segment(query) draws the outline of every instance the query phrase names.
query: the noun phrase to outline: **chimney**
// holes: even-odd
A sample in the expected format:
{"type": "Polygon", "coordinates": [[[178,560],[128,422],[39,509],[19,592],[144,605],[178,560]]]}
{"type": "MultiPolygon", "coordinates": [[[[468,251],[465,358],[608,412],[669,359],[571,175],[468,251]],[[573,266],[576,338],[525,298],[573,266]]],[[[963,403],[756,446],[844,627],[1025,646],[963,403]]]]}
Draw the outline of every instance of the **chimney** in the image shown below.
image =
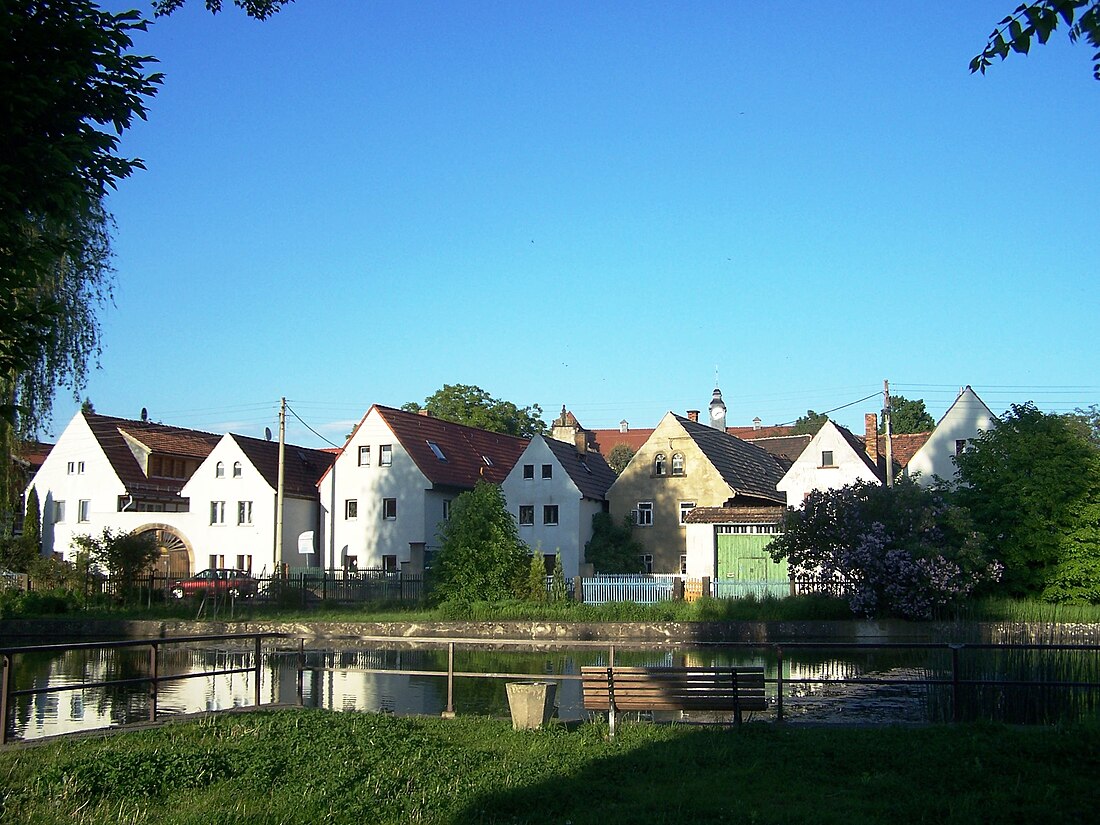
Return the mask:
{"type": "Polygon", "coordinates": [[[588,433],[584,430],[577,430],[574,435],[574,442],[577,453],[582,457],[586,455],[588,451],[588,433]]]}
{"type": "Polygon", "coordinates": [[[418,410],[418,414],[425,417],[432,417],[430,412],[427,408],[423,408],[418,410]]]}
{"type": "Polygon", "coordinates": [[[687,416],[688,420],[694,422],[698,423],[699,419],[700,411],[698,410],[687,410],[687,416]]]}
{"type": "Polygon", "coordinates": [[[878,459],[878,452],[877,413],[867,413],[865,416],[865,450],[872,462],[877,465],[878,459]]]}

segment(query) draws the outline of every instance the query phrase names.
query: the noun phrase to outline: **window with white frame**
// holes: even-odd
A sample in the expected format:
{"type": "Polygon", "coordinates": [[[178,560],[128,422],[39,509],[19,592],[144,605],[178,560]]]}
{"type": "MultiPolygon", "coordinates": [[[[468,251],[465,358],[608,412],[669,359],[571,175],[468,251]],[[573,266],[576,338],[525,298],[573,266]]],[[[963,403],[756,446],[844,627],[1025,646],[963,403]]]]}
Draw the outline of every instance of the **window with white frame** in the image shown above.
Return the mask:
{"type": "Polygon", "coordinates": [[[954,455],[957,456],[962,454],[965,450],[967,446],[967,439],[959,439],[955,441],[954,455]]]}
{"type": "Polygon", "coordinates": [[[239,461],[234,462],[232,470],[233,478],[242,478],[242,463],[239,461]]]}
{"type": "Polygon", "coordinates": [[[534,464],[524,464],[522,471],[524,480],[533,480],[535,475],[534,472],[534,464]]]}
{"type": "Polygon", "coordinates": [[[85,462],[81,461],[71,461],[67,463],[67,475],[84,474],[85,468],[85,462]]]}
{"type": "Polygon", "coordinates": [[[383,520],[397,520],[397,498],[382,498],[382,516],[383,520]]]}
{"type": "Polygon", "coordinates": [[[368,444],[367,446],[360,446],[358,453],[358,466],[370,466],[371,460],[371,448],[368,444]]]}
{"type": "Polygon", "coordinates": [[[520,526],[533,525],[534,523],[534,505],[519,505],[519,517],[518,522],[520,526]]]}
{"type": "Polygon", "coordinates": [[[65,502],[64,500],[54,501],[54,523],[62,523],[65,521],[66,511],[65,502]]]}
{"type": "Polygon", "coordinates": [[[543,480],[552,479],[553,473],[553,464],[543,464],[541,467],[541,476],[543,480]]]}
{"type": "Polygon", "coordinates": [[[654,476],[661,477],[666,476],[666,455],[663,453],[658,453],[654,459],[653,472],[654,476]]]}
{"type": "Polygon", "coordinates": [[[680,513],[680,523],[681,525],[685,524],[688,515],[696,506],[696,501],[682,501],[679,503],[680,513]]]}
{"type": "Polygon", "coordinates": [[[684,476],[684,455],[678,452],[673,454],[672,459],[672,469],[671,471],[673,476],[684,476]]]}
{"type": "Polygon", "coordinates": [[[252,508],[253,502],[249,501],[239,501],[238,504],[237,525],[243,525],[252,524],[252,508]]]}
{"type": "Polygon", "coordinates": [[[559,512],[558,511],[558,505],[544,505],[543,520],[543,524],[546,525],[556,526],[558,523],[559,512]]]}
{"type": "Polygon", "coordinates": [[[442,504],[443,520],[445,521],[450,519],[451,500],[443,500],[442,504]]]}
{"type": "Polygon", "coordinates": [[[224,462],[218,461],[215,466],[215,478],[224,478],[225,474],[225,467],[224,462]]]}
{"type": "Polygon", "coordinates": [[[643,572],[649,574],[653,572],[653,558],[652,554],[642,554],[641,559],[643,572]]]}
{"type": "Polygon", "coordinates": [[[391,573],[396,573],[398,570],[397,554],[384,554],[382,557],[382,568],[384,572],[391,573]]]}
{"type": "Polygon", "coordinates": [[[646,527],[653,525],[653,502],[638,502],[635,512],[634,522],[637,526],[646,527]]]}
{"type": "Polygon", "coordinates": [[[832,467],[836,466],[834,463],[834,453],[830,450],[826,450],[821,452],[821,467],[832,467]]]}
{"type": "Polygon", "coordinates": [[[392,445],[388,444],[380,445],[379,450],[379,466],[391,466],[392,462],[392,445]]]}
{"type": "Polygon", "coordinates": [[[251,572],[252,566],[252,556],[249,554],[237,554],[237,569],[242,570],[247,572],[251,572]]]}
{"type": "Polygon", "coordinates": [[[687,574],[687,554],[680,554],[680,574],[687,574]]]}
{"type": "Polygon", "coordinates": [[[220,525],[225,523],[225,501],[210,501],[210,525],[220,525]]]}
{"type": "Polygon", "coordinates": [[[345,520],[353,520],[358,518],[358,503],[356,499],[349,499],[345,501],[345,520]]]}
{"type": "Polygon", "coordinates": [[[86,522],[90,521],[90,500],[80,500],[78,503],[78,522],[86,522]]]}

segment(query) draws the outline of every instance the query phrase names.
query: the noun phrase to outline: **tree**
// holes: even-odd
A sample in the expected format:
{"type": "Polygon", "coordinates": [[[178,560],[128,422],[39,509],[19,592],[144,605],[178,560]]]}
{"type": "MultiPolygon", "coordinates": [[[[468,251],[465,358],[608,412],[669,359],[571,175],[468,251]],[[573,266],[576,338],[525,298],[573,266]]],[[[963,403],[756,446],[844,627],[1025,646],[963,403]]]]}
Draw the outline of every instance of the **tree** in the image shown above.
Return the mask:
{"type": "Polygon", "coordinates": [[[626,444],[621,443],[614,446],[609,452],[607,458],[607,463],[616,476],[620,475],[637,452],[633,448],[626,444]]]}
{"type": "Polygon", "coordinates": [[[525,589],[525,598],[540,603],[547,601],[548,594],[547,589],[545,564],[541,552],[536,551],[531,554],[525,589]]]}
{"type": "Polygon", "coordinates": [[[608,513],[595,513],[592,519],[592,535],[585,547],[585,559],[600,573],[643,573],[642,561],[643,546],[633,535],[633,528],[628,516],[621,525],[616,525],[608,513]]]}
{"type": "MultiPolygon", "coordinates": [[[[263,20],[278,12],[284,6],[294,1],[292,0],[233,0],[233,4],[244,11],[249,16],[259,20],[263,20]]],[[[156,16],[167,16],[185,4],[188,0],[151,0],[156,16]]],[[[219,13],[222,9],[223,4],[222,0],[204,0],[205,7],[213,14],[219,13]]]]}
{"type": "Polygon", "coordinates": [[[827,415],[817,413],[811,409],[805,415],[800,417],[795,421],[793,433],[798,434],[804,434],[815,435],[820,429],[829,419],[827,415]]]}
{"type": "Polygon", "coordinates": [[[929,619],[935,609],[962,599],[980,583],[997,579],[1000,567],[986,557],[984,542],[976,535],[968,511],[948,503],[944,491],[922,487],[913,480],[902,478],[892,488],[870,482],[860,482],[837,489],[811,491],[800,509],[789,511],[784,518],[783,531],[767,548],[775,561],[786,559],[797,574],[814,576],[844,584],[853,613],[869,616],[894,615],[912,619],[929,619]]]}
{"type": "Polygon", "coordinates": [[[440,528],[441,546],[433,572],[433,596],[437,601],[465,604],[475,601],[496,601],[514,597],[519,590],[528,561],[528,550],[519,537],[514,519],[507,509],[502,490],[497,486],[481,479],[472,491],[463,492],[452,503],[449,519],[440,528]]]}
{"type": "Polygon", "coordinates": [[[550,585],[549,596],[549,600],[554,603],[564,602],[568,596],[568,591],[565,579],[564,569],[560,552],[555,554],[555,561],[550,585]]]}
{"type": "MultiPolygon", "coordinates": [[[[986,46],[982,52],[970,61],[970,71],[985,73],[995,58],[1006,59],[1011,52],[1027,54],[1033,38],[1044,45],[1061,23],[1069,27],[1069,39],[1074,42],[1083,37],[1094,47],[1100,49],[1100,0],[1041,0],[1022,4],[1010,15],[1001,20],[990,35],[986,46]]],[[[1095,79],[1100,80],[1100,50],[1093,57],[1093,71],[1095,79]]]]}
{"type": "Polygon", "coordinates": [[[1087,540],[1097,523],[1088,521],[1096,512],[1094,505],[1100,501],[1100,453],[1079,426],[1065,416],[1043,413],[1030,403],[1012,406],[994,428],[980,434],[955,460],[959,472],[956,499],[972,513],[978,528],[997,549],[1005,568],[1005,583],[1014,594],[1064,600],[1071,591],[1080,589],[1081,572],[1092,569],[1100,551],[1100,546],[1087,540]]]}
{"type": "MultiPolygon", "coordinates": [[[[928,432],[935,428],[935,421],[926,410],[923,399],[911,400],[899,395],[891,396],[890,402],[891,416],[891,431],[895,434],[928,432]]],[[[885,421],[879,423],[879,433],[885,433],[885,421]]]]}
{"type": "Polygon", "coordinates": [[[528,437],[546,432],[546,423],[541,419],[542,411],[538,404],[519,408],[513,403],[493,398],[478,386],[459,384],[446,385],[425,399],[423,406],[411,401],[400,408],[410,412],[426,411],[434,417],[460,424],[519,437],[528,437]]]}
{"type": "Polygon", "coordinates": [[[159,550],[151,532],[137,534],[105,527],[100,536],[78,535],[73,537],[73,544],[82,552],[86,554],[93,570],[104,573],[110,578],[118,582],[123,596],[131,591],[136,576],[145,571],[158,556],[159,550]]]}

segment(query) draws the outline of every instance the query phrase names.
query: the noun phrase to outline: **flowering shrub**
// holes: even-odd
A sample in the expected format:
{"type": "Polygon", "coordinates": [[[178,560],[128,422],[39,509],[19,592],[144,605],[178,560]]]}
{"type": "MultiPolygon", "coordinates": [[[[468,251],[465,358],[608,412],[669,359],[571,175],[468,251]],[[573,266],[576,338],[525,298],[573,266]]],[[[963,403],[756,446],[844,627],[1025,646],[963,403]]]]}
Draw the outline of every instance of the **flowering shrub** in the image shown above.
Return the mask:
{"type": "Polygon", "coordinates": [[[863,481],[839,489],[812,491],[800,509],[787,512],[783,532],[768,548],[775,560],[786,558],[796,576],[812,576],[844,583],[852,612],[864,616],[894,615],[910,619],[929,619],[935,609],[962,600],[983,582],[999,580],[1003,567],[987,558],[982,538],[973,528],[967,510],[947,504],[940,491],[924,488],[905,478],[891,488],[863,481]]]}

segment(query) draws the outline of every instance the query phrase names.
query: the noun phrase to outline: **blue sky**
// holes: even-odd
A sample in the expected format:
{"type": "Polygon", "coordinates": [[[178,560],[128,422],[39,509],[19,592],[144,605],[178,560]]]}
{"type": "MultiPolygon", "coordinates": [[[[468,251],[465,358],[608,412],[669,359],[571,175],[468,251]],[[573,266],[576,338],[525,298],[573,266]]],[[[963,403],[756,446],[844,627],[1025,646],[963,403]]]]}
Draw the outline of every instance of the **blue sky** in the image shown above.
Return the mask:
{"type": "MultiPolygon", "coordinates": [[[[280,396],[315,430],[337,444],[370,405],[420,401],[445,383],[470,383],[520,405],[539,403],[548,422],[565,403],[587,427],[654,426],[664,412],[706,407],[718,373],[732,424],[785,422],[881,392],[883,380],[939,417],[963,384],[971,384],[996,413],[1025,400],[1059,411],[1100,402],[1096,244],[1100,83],[1091,78],[1091,50],[1058,32],[1048,44],[972,77],[966,65],[1015,1],[848,3],[372,2],[301,0],[263,24],[231,10],[212,18],[196,1],[138,38],[137,51],[158,56],[167,78],[145,121],[126,134],[122,149],[146,162],[108,201],[116,220],[116,305],[105,309],[102,363],[85,390],[100,413],[134,418],[146,406],[154,420],[211,431],[259,434],[274,424],[280,396]]],[[[834,414],[855,429],[882,401],[871,398],[834,414]]],[[[54,433],[78,407],[63,390],[56,399],[54,433]]],[[[287,438],[303,445],[323,443],[291,419],[287,438]]]]}

